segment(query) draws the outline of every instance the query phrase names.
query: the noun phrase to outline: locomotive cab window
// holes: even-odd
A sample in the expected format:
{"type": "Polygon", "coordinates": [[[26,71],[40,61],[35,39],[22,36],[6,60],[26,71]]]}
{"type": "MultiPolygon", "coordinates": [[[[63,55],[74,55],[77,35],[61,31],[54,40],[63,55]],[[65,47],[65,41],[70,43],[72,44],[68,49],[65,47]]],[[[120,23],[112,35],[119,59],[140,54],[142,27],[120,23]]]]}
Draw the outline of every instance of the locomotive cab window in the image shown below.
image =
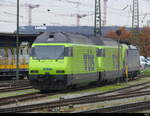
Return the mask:
{"type": "Polygon", "coordinates": [[[103,49],[97,49],[97,57],[104,57],[105,55],[105,50],[103,49]]]}
{"type": "Polygon", "coordinates": [[[69,57],[73,56],[73,48],[69,47],[65,47],[64,52],[64,56],[68,56],[69,57]]]}
{"type": "Polygon", "coordinates": [[[66,47],[62,46],[37,46],[33,47],[31,51],[31,55],[33,58],[34,59],[64,59],[64,48],[66,47]]]}

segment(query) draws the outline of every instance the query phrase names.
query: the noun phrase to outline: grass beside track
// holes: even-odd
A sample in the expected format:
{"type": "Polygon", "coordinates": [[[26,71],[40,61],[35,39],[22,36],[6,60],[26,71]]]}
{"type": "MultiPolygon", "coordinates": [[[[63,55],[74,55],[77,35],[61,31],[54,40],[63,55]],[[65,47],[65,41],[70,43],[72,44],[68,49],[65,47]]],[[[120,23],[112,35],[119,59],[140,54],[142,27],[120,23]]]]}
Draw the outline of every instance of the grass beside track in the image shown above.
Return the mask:
{"type": "Polygon", "coordinates": [[[21,90],[9,92],[4,92],[0,93],[0,98],[8,97],[13,96],[15,96],[27,94],[38,92],[38,90],[32,89],[27,89],[25,90],[21,90]]]}
{"type": "Polygon", "coordinates": [[[127,82],[117,84],[102,86],[104,87],[98,87],[90,89],[84,90],[76,93],[90,92],[99,92],[97,93],[101,92],[105,92],[114,90],[126,87],[133,85],[142,83],[146,82],[150,82],[150,77],[146,77],[144,78],[140,78],[136,80],[132,81],[125,83],[127,82]]]}

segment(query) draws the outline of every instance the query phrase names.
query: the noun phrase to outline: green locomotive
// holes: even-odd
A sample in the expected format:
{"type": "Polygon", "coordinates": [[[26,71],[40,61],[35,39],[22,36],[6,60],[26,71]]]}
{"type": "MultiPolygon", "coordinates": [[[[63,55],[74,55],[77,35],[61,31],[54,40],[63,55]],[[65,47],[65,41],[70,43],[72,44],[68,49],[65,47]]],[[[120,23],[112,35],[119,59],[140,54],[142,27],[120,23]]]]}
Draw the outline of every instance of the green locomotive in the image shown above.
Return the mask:
{"type": "MultiPolygon", "coordinates": [[[[86,85],[95,82],[110,81],[118,79],[125,79],[125,72],[129,73],[131,71],[127,71],[128,61],[127,59],[129,50],[129,46],[121,44],[118,52],[118,43],[112,39],[89,37],[82,35],[69,33],[57,32],[51,33],[53,32],[46,32],[39,36],[34,42],[32,46],[31,55],[29,63],[29,79],[31,82],[33,87],[42,91],[58,90],[65,89],[69,87],[73,87],[86,85]]],[[[134,67],[131,65],[132,71],[136,76],[139,72],[139,60],[138,58],[133,61],[136,66],[134,67]]],[[[135,49],[137,57],[139,56],[138,51],[139,50],[135,49]]],[[[132,55],[135,56],[135,54],[132,55]]]]}

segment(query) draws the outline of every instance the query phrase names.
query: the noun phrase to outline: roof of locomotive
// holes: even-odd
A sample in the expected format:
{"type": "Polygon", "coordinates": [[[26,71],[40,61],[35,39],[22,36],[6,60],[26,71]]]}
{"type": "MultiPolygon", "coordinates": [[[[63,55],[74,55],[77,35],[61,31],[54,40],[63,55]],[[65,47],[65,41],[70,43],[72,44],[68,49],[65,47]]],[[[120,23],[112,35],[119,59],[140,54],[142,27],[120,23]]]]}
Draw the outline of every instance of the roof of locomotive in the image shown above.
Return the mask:
{"type": "Polygon", "coordinates": [[[69,43],[80,44],[95,45],[102,45],[117,46],[117,42],[109,38],[96,37],[92,36],[87,36],[79,34],[64,32],[46,32],[38,36],[34,42],[35,43],[69,43]]]}

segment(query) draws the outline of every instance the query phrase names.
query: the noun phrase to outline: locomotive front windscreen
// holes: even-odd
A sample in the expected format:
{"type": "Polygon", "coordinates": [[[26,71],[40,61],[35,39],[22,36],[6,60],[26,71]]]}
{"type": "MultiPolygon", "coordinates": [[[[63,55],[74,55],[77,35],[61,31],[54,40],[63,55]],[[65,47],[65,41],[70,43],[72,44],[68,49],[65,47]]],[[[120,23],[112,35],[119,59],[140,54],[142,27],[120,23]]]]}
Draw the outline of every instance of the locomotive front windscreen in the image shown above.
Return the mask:
{"type": "Polygon", "coordinates": [[[46,59],[44,60],[49,59],[63,59],[64,57],[64,46],[36,46],[34,47],[33,47],[31,51],[31,55],[33,59],[37,59],[41,60],[44,59],[42,60],[46,59]]]}

